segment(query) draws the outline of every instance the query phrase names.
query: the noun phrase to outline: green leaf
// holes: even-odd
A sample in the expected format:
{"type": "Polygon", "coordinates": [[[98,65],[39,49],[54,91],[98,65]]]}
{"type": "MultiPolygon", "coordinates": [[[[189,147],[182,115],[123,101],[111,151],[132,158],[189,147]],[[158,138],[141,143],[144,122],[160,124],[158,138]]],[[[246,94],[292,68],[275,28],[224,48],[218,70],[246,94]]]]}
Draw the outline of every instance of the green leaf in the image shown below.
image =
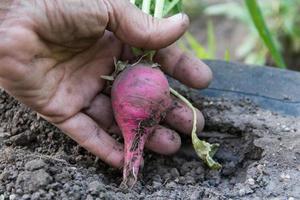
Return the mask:
{"type": "Polygon", "coordinates": [[[222,166],[217,162],[212,159],[212,158],[218,150],[219,144],[211,144],[205,141],[200,140],[197,135],[196,132],[193,132],[192,135],[192,142],[195,150],[198,156],[212,169],[219,170],[222,166]]]}
{"type": "Polygon", "coordinates": [[[170,0],[166,2],[166,4],[163,14],[163,16],[165,16],[176,13],[181,12],[181,6],[182,0],[171,0],[170,2],[170,0]]]}
{"type": "Polygon", "coordinates": [[[191,33],[187,32],[185,35],[186,38],[189,45],[196,54],[197,57],[201,59],[210,59],[211,57],[209,53],[197,40],[191,33]]]}
{"type": "Polygon", "coordinates": [[[245,57],[253,51],[254,51],[255,48],[257,43],[256,42],[259,36],[251,34],[252,35],[247,36],[244,42],[238,47],[237,52],[237,56],[240,57],[245,57]]]}
{"type": "Polygon", "coordinates": [[[227,62],[229,62],[231,58],[229,49],[226,49],[224,55],[224,60],[227,62]]]}
{"type": "Polygon", "coordinates": [[[185,52],[189,52],[189,50],[183,41],[184,40],[180,40],[178,41],[177,42],[177,46],[182,50],[185,52]]]}
{"type": "Polygon", "coordinates": [[[263,16],[259,6],[256,0],[245,0],[246,5],[251,17],[254,24],[261,38],[265,44],[268,48],[276,64],[281,68],[286,68],[286,66],[281,54],[280,53],[276,46],[274,42],[274,40],[266,24],[263,16]]]}
{"type": "Polygon", "coordinates": [[[165,0],[156,0],[155,2],[155,6],[154,17],[159,18],[163,18],[164,14],[163,13],[166,3],[165,0]]]}
{"type": "Polygon", "coordinates": [[[224,2],[226,3],[213,4],[204,9],[204,13],[211,16],[227,16],[228,18],[235,19],[239,20],[245,23],[248,23],[246,22],[250,20],[249,19],[248,15],[245,12],[245,10],[239,3],[235,2],[224,2]]]}
{"type": "Polygon", "coordinates": [[[142,11],[146,13],[147,14],[152,14],[150,13],[151,9],[151,0],[143,0],[142,9],[142,11]]]}
{"type": "Polygon", "coordinates": [[[208,45],[208,49],[210,56],[211,59],[214,59],[216,56],[216,42],[214,29],[213,24],[211,20],[209,20],[207,24],[207,31],[208,45]]]}

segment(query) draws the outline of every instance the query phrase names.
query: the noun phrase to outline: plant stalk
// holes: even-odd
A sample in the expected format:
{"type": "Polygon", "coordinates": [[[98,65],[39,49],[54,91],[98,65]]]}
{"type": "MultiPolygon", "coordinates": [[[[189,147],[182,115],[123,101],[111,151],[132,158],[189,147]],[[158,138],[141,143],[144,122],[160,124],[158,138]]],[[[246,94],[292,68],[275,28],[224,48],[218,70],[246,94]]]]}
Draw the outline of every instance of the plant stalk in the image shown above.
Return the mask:
{"type": "Polygon", "coordinates": [[[163,17],[163,13],[165,2],[165,0],[156,0],[155,8],[154,17],[158,18],[162,18],[163,17]]]}
{"type": "Polygon", "coordinates": [[[211,144],[206,142],[199,139],[196,132],[197,130],[197,115],[195,107],[183,96],[180,94],[175,90],[171,88],[170,87],[170,92],[176,97],[182,101],[192,110],[193,115],[193,119],[192,134],[191,132],[193,146],[198,156],[211,168],[215,170],[219,170],[222,166],[217,162],[215,162],[212,158],[215,154],[219,146],[218,144],[211,144]]]}
{"type": "Polygon", "coordinates": [[[262,14],[262,12],[256,0],[245,0],[245,2],[251,18],[262,40],[270,52],[271,55],[276,64],[281,68],[286,68],[286,65],[282,56],[274,41],[274,39],[268,27],[262,14]]]}
{"type": "Polygon", "coordinates": [[[192,104],[184,97],[175,90],[174,89],[170,87],[170,90],[171,94],[172,94],[178,98],[182,101],[192,110],[193,116],[193,120],[192,133],[192,137],[196,137],[194,135],[196,134],[197,124],[197,115],[196,110],[192,104]]]}
{"type": "Polygon", "coordinates": [[[130,0],[131,3],[135,5],[136,0],[130,0]]]}
{"type": "Polygon", "coordinates": [[[142,9],[142,11],[146,13],[146,14],[150,14],[151,0],[143,0],[142,9]]]}

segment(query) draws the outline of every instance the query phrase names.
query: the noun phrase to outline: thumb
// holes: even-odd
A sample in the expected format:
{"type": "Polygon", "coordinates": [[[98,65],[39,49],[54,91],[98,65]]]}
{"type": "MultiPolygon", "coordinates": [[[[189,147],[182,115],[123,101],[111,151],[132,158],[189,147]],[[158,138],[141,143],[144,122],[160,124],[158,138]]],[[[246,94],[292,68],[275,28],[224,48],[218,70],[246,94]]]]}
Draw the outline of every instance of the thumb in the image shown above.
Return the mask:
{"type": "Polygon", "coordinates": [[[113,1],[108,1],[107,5],[110,15],[109,17],[108,30],[112,31],[121,41],[131,46],[148,49],[160,49],[170,45],[176,41],[180,37],[184,34],[187,29],[189,24],[189,20],[186,14],[178,14],[174,16],[164,19],[158,19],[144,13],[131,3],[127,0],[111,0],[113,1]]]}

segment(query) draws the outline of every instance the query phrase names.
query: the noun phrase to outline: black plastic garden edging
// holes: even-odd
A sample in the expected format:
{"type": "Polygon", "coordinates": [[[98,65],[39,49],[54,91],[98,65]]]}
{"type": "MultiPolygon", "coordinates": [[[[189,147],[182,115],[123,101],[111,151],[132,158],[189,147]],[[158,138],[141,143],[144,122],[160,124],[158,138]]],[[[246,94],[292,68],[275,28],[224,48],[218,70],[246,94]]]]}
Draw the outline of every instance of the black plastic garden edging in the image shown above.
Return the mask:
{"type": "Polygon", "coordinates": [[[255,66],[223,61],[205,61],[206,64],[210,66],[214,74],[214,78],[209,88],[200,91],[197,90],[201,96],[216,97],[223,97],[228,99],[237,100],[244,99],[246,98],[261,107],[280,114],[300,117],[300,73],[298,72],[287,70],[283,70],[270,67],[255,66]]]}
{"type": "Polygon", "coordinates": [[[224,97],[235,100],[243,98],[248,98],[253,102],[263,108],[286,115],[299,116],[300,118],[300,73],[294,71],[277,69],[277,68],[257,66],[249,66],[237,63],[218,61],[205,61],[205,63],[209,65],[213,71],[214,77],[213,81],[209,88],[201,91],[201,94],[205,96],[218,97],[224,97]]]}

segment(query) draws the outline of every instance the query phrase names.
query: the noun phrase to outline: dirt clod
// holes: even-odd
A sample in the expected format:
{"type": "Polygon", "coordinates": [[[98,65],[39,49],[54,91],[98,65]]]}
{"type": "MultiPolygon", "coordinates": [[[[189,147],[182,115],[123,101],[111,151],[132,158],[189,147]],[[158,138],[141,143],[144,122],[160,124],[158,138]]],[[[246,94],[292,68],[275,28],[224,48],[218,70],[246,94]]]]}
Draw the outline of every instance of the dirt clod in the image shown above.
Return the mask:
{"type": "Polygon", "coordinates": [[[45,162],[42,161],[44,160],[34,160],[27,162],[25,165],[25,169],[28,171],[32,171],[40,169],[46,166],[45,162]]]}

